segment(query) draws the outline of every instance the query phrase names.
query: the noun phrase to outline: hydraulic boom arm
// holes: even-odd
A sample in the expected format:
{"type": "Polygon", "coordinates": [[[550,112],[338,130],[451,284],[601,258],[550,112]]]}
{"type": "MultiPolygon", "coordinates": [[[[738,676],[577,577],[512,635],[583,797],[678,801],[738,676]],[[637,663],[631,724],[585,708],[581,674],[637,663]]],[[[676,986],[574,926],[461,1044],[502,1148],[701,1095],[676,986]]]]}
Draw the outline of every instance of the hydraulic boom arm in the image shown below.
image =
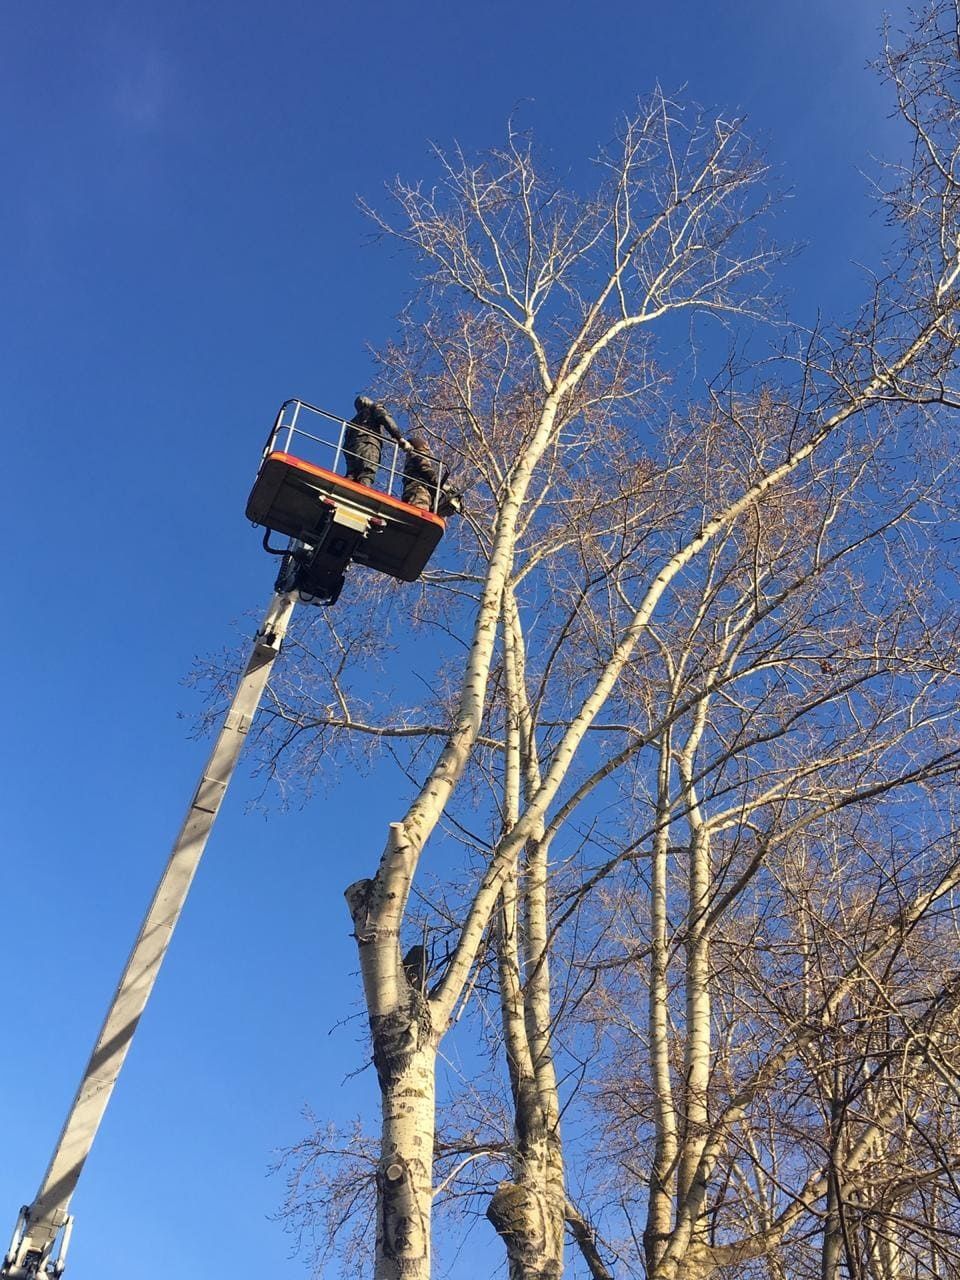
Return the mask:
{"type": "Polygon", "coordinates": [[[277,593],[270,603],[233,699],[127,963],[49,1165],[34,1201],[21,1210],[0,1274],[1,1280],[24,1280],[45,1275],[60,1276],[64,1269],[72,1222],[68,1207],[140,1018],[152,990],[214,822],[283,639],[294,605],[294,595],[277,593]]]}

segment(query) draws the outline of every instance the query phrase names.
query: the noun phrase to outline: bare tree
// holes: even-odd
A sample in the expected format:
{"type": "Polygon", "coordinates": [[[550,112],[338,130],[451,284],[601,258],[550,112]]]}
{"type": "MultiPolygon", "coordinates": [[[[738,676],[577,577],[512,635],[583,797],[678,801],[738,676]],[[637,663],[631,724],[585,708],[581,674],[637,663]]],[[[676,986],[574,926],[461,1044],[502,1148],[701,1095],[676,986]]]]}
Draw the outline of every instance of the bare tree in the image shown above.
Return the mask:
{"type": "MultiPolygon", "coordinates": [[[[943,5],[922,21],[906,52],[886,61],[918,149],[887,194],[897,243],[856,323],[806,336],[759,378],[733,368],[698,410],[675,398],[663,371],[687,315],[751,324],[767,312],[766,280],[777,259],[761,239],[764,170],[736,121],[708,123],[657,91],[627,120],[596,166],[600,182],[588,196],[563,190],[517,134],[481,160],[439,152],[437,188],[396,184],[394,217],[370,211],[380,229],[414,249],[421,281],[396,346],[383,355],[383,389],[455,459],[472,489],[456,563],[430,574],[407,621],[437,636],[437,665],[424,706],[382,705],[363,674],[388,637],[396,599],[374,585],[363,618],[314,619],[276,688],[267,737],[276,759],[310,773],[359,741],[388,747],[416,783],[416,798],[390,828],[378,867],[348,888],[383,1114],[372,1174],[377,1280],[430,1275],[433,1192],[483,1194],[515,1279],[560,1276],[567,1228],[592,1276],[608,1275],[611,1256],[660,1280],[763,1265],[768,1275],[804,1274],[785,1260],[812,1213],[824,1219],[818,1275],[832,1276],[858,1240],[879,1280],[896,1273],[914,1229],[889,1228],[896,1215],[928,1234],[950,1217],[948,1177],[933,1155],[950,1141],[947,1112],[916,1107],[932,1073],[948,1089],[955,979],[915,964],[907,941],[928,929],[934,946],[960,872],[945,790],[956,772],[956,590],[948,543],[954,450],[938,408],[954,405],[958,256],[954,9],[943,5]],[[481,1124],[436,1123],[436,1055],[472,995],[495,1001],[510,1092],[506,1119],[486,1103],[481,1124]],[[591,1213],[575,1200],[560,1124],[573,1059],[583,1087],[609,1121],[602,1161],[582,1160],[587,1199],[616,1184],[625,1243],[598,1240],[591,1213]],[[617,1087],[598,1085],[609,1051],[630,1068],[617,1087]],[[460,847],[458,876],[445,875],[451,843],[460,847]],[[928,1166],[909,1163],[928,1140],[928,1166]],[[633,1202],[646,1205],[638,1234],[633,1202]]],[[[327,1184],[325,1204],[344,1204],[344,1184],[327,1184]]]]}
{"type": "MultiPolygon", "coordinates": [[[[890,1106],[928,1078],[929,1064],[913,1050],[921,1035],[942,1036],[955,1018],[956,977],[942,959],[955,927],[950,901],[960,872],[949,787],[957,766],[954,728],[956,626],[911,633],[914,595],[887,579],[883,604],[871,626],[851,563],[871,541],[845,540],[818,563],[822,541],[797,519],[790,599],[770,614],[777,631],[759,643],[762,624],[735,611],[723,617],[721,659],[734,656],[723,684],[674,721],[661,741],[656,791],[649,789],[647,829],[628,875],[602,881],[608,925],[583,967],[592,971],[594,1016],[606,1029],[611,1066],[598,1066],[595,1096],[604,1125],[605,1178],[619,1187],[624,1215],[643,1220],[643,1265],[648,1275],[742,1274],[751,1263],[759,1276],[821,1274],[797,1261],[795,1241],[818,1231],[822,1200],[827,1197],[824,1249],[838,1263],[842,1205],[878,1189],[872,1149],[882,1139],[893,1162],[903,1154],[890,1106]],[[836,1168],[853,1129],[857,1136],[843,1156],[843,1200],[836,1168]],[[873,1046],[878,1029],[884,1035],[882,1055],[873,1046]]],[[[664,695],[675,699],[693,646],[682,632],[665,645],[664,695]]]]}

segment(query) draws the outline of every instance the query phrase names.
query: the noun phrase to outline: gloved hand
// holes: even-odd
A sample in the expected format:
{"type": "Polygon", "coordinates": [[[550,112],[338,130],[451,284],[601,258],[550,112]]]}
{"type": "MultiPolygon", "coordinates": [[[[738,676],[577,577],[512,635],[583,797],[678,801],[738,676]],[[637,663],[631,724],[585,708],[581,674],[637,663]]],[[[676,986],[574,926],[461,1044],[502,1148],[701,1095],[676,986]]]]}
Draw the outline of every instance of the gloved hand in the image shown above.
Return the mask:
{"type": "Polygon", "coordinates": [[[398,442],[399,446],[402,450],[406,452],[410,451],[412,447],[410,442],[406,437],[402,437],[398,442]]]}

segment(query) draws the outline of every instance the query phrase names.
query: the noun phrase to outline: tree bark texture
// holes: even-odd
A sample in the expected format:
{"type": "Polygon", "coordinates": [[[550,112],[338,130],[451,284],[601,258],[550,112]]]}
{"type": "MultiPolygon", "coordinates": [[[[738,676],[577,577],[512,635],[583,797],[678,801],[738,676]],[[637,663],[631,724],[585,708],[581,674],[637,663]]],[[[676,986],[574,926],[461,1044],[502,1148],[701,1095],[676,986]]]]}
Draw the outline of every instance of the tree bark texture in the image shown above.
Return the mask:
{"type": "Polygon", "coordinates": [[[558,1280],[563,1271],[563,1255],[566,1203],[558,1138],[543,1126],[537,1126],[539,1131],[521,1136],[519,1157],[515,1163],[515,1180],[499,1185],[487,1209],[487,1216],[504,1243],[507,1255],[509,1280],[558,1280]]]}
{"type": "Polygon", "coordinates": [[[377,1028],[373,1034],[378,1074],[385,1065],[387,1073],[380,1077],[382,1096],[382,1131],[380,1160],[377,1172],[378,1202],[376,1280],[428,1280],[431,1274],[431,1226],[436,1047],[429,1035],[425,1047],[409,1052],[406,1047],[408,1039],[415,1038],[420,1030],[414,1023],[377,1028]]]}
{"type": "Polygon", "coordinates": [[[378,1193],[375,1280],[429,1280],[431,1273],[431,1241],[432,1181],[435,1120],[435,1069],[439,1039],[423,984],[410,980],[399,951],[399,925],[409,883],[405,868],[411,855],[402,824],[393,825],[376,879],[356,882],[345,893],[354,923],[369,1019],[373,1058],[381,1093],[381,1139],[377,1178],[378,1193]]]}
{"type": "Polygon", "coordinates": [[[648,1273],[653,1275],[672,1226],[678,1140],[670,1068],[670,1028],[669,1023],[667,881],[670,828],[669,811],[670,750],[669,734],[664,734],[659,756],[657,824],[651,850],[651,953],[648,995],[648,1017],[655,1131],[654,1159],[650,1174],[646,1224],[643,1241],[648,1273]]]}

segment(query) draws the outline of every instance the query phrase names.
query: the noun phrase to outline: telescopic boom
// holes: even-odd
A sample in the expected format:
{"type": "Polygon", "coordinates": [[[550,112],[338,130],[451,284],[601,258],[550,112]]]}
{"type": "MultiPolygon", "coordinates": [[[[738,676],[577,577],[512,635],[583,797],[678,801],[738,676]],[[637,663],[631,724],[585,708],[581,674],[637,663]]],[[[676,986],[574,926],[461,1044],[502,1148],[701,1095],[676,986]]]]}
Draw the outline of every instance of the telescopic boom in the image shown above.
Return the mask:
{"type": "Polygon", "coordinates": [[[227,787],[232,776],[290,620],[295,600],[294,594],[274,594],[217,739],[123,973],[48,1168],[34,1201],[21,1209],[0,1273],[1,1280],[26,1280],[43,1275],[60,1276],[64,1270],[73,1220],[69,1212],[70,1201],[88,1156],[140,1018],[152,990],[227,787]]]}

